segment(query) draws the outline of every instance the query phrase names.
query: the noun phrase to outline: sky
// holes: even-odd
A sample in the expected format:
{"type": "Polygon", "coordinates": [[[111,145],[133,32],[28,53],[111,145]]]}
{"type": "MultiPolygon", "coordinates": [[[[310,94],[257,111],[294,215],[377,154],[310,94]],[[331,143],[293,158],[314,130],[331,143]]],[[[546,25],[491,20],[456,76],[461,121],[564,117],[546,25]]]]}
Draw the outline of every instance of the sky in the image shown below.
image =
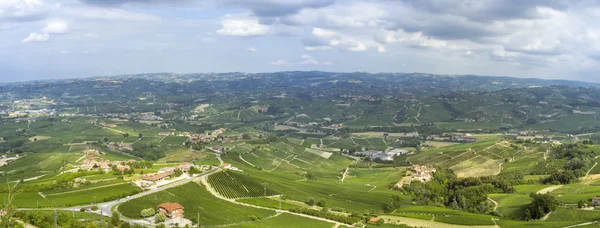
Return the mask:
{"type": "Polygon", "coordinates": [[[188,73],[219,72],[267,72],[297,70],[314,70],[344,72],[418,72],[440,74],[467,74],[578,80],[600,82],[600,22],[600,1],[589,0],[362,0],[78,0],[0,0],[0,82],[160,72],[188,73]]]}

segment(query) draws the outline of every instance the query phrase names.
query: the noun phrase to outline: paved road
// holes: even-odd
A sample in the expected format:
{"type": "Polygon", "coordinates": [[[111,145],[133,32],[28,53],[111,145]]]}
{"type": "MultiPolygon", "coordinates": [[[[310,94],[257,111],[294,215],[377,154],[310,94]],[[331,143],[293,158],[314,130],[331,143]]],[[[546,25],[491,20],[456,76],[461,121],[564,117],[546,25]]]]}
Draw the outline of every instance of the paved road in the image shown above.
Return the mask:
{"type": "MultiPolygon", "coordinates": [[[[101,203],[97,205],[100,210],[96,213],[100,213],[107,216],[112,216],[111,208],[116,205],[122,203],[151,194],[171,188],[186,184],[196,179],[201,177],[215,172],[219,170],[219,168],[214,168],[211,170],[203,173],[196,177],[191,177],[159,187],[158,188],[142,192],[135,195],[130,196],[127,198],[120,199],[108,202],[101,203]]],[[[74,207],[78,210],[83,207],[74,207]]]]}
{"type": "MultiPolygon", "coordinates": [[[[97,204],[99,210],[95,211],[92,211],[92,213],[100,214],[108,217],[112,216],[111,208],[118,204],[126,202],[130,200],[138,198],[161,191],[171,188],[186,184],[198,178],[202,178],[203,176],[211,174],[219,170],[220,168],[216,167],[211,170],[203,173],[196,177],[191,177],[181,180],[150,190],[146,191],[130,196],[126,198],[116,200],[97,204]]],[[[88,205],[86,206],[79,206],[67,208],[20,208],[16,210],[50,210],[73,211],[80,211],[81,208],[87,208],[92,207],[88,205]]],[[[133,220],[122,218],[123,221],[130,223],[137,223],[143,225],[155,225],[142,220],[133,220]]]]}

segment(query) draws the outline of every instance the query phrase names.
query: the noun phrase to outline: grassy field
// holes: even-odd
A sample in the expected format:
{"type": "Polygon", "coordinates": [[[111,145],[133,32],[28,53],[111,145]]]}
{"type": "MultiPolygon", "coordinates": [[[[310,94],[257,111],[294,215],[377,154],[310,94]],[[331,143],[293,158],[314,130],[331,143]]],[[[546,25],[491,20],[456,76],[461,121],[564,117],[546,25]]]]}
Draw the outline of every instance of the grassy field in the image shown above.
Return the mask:
{"type": "Polygon", "coordinates": [[[222,171],[208,176],[208,182],[219,194],[228,198],[243,198],[256,197],[269,196],[277,194],[277,193],[267,186],[260,183],[255,179],[249,176],[238,173],[234,171],[222,171]]]}
{"type": "Polygon", "coordinates": [[[279,227],[302,228],[306,227],[325,228],[331,228],[334,224],[326,222],[312,219],[285,213],[273,217],[261,220],[254,222],[241,223],[236,225],[228,226],[226,227],[243,228],[251,228],[274,227],[279,227]]]}
{"type": "Polygon", "coordinates": [[[141,210],[147,208],[155,208],[160,204],[166,202],[173,202],[181,204],[185,209],[185,217],[195,221],[198,211],[201,215],[200,223],[204,225],[217,225],[228,224],[251,221],[251,217],[255,216],[260,218],[264,218],[275,214],[274,211],[260,209],[233,204],[214,197],[203,187],[195,183],[190,183],[183,185],[129,201],[119,206],[119,211],[125,216],[132,218],[139,218],[141,210]]]}
{"type": "Polygon", "coordinates": [[[395,214],[402,215],[409,214],[432,215],[434,216],[434,221],[451,224],[460,225],[494,225],[491,219],[494,218],[493,216],[481,214],[475,214],[462,211],[448,209],[443,207],[423,206],[406,206],[408,207],[403,207],[395,211],[395,214]]]}
{"type": "Polygon", "coordinates": [[[502,216],[511,218],[515,219],[519,219],[523,217],[526,205],[527,205],[532,201],[528,195],[516,194],[490,194],[489,197],[497,202],[498,202],[497,212],[502,216]]]}
{"type": "Polygon", "coordinates": [[[46,195],[47,199],[53,202],[57,205],[65,206],[82,205],[94,203],[98,202],[102,202],[124,197],[133,193],[140,190],[139,187],[132,185],[128,183],[123,183],[116,185],[107,185],[96,187],[89,188],[85,189],[73,189],[72,191],[68,191],[59,193],[55,193],[46,195]]]}
{"type": "Polygon", "coordinates": [[[576,208],[564,208],[560,207],[555,211],[551,213],[547,220],[550,221],[580,221],[584,222],[589,221],[596,221],[600,219],[600,211],[594,210],[583,210],[576,208]]]}

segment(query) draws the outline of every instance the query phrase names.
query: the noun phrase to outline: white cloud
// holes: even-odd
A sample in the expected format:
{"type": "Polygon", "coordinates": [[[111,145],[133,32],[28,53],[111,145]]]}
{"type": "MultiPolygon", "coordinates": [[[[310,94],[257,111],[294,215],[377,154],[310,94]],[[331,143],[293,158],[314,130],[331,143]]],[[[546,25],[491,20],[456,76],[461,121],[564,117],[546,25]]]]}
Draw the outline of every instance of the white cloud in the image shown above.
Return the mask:
{"type": "Polygon", "coordinates": [[[69,52],[66,50],[62,50],[58,53],[62,54],[66,54],[69,52]]]}
{"type": "Polygon", "coordinates": [[[159,17],[152,15],[142,13],[132,12],[124,9],[118,8],[89,7],[69,7],[64,10],[61,15],[66,17],[97,21],[99,20],[120,21],[132,21],[136,22],[147,21],[160,21],[159,17]]]}
{"type": "Polygon", "coordinates": [[[38,42],[44,42],[48,40],[49,36],[48,34],[40,34],[33,32],[35,33],[30,33],[28,37],[27,37],[22,41],[23,43],[38,42]]]}
{"type": "Polygon", "coordinates": [[[316,60],[311,56],[306,54],[301,55],[302,62],[301,60],[300,64],[307,65],[333,65],[333,62],[330,61],[322,62],[316,60]]]}
{"type": "Polygon", "coordinates": [[[53,22],[47,25],[43,30],[44,33],[49,34],[64,34],[68,32],[69,28],[68,29],[68,25],[66,22],[58,21],[57,22],[53,22]]]}
{"type": "Polygon", "coordinates": [[[309,55],[308,55],[305,54],[300,57],[304,60],[299,64],[308,64],[315,65],[319,64],[319,62],[315,60],[309,55]]]}
{"type": "Polygon", "coordinates": [[[250,47],[245,50],[248,52],[257,52],[258,50],[258,49],[254,47],[250,47]]]}
{"type": "Polygon", "coordinates": [[[288,61],[284,60],[275,60],[277,61],[273,61],[269,62],[269,64],[274,65],[288,65],[289,63],[288,61]]]}
{"type": "Polygon", "coordinates": [[[244,37],[255,36],[262,36],[268,34],[270,31],[270,27],[266,25],[260,24],[258,18],[254,16],[239,16],[226,15],[225,19],[221,21],[222,28],[216,32],[221,35],[232,36],[240,36],[244,37]]]}
{"type": "Polygon", "coordinates": [[[306,46],[303,48],[307,51],[321,51],[330,50],[331,48],[331,46],[327,46],[323,45],[321,46],[306,46]]]}

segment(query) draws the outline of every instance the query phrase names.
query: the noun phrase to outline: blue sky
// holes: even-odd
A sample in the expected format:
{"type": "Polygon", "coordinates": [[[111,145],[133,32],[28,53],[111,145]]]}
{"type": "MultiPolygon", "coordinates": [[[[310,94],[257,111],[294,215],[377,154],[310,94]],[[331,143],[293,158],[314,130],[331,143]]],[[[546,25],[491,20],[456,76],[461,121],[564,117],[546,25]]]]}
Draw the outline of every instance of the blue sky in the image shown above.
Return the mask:
{"type": "Polygon", "coordinates": [[[0,0],[0,82],[156,72],[266,72],[292,70],[355,71],[380,72],[419,72],[443,74],[468,74],[570,79],[599,82],[600,60],[600,26],[597,22],[600,8],[596,1],[512,0],[370,0],[366,1],[350,0],[0,0]]]}

